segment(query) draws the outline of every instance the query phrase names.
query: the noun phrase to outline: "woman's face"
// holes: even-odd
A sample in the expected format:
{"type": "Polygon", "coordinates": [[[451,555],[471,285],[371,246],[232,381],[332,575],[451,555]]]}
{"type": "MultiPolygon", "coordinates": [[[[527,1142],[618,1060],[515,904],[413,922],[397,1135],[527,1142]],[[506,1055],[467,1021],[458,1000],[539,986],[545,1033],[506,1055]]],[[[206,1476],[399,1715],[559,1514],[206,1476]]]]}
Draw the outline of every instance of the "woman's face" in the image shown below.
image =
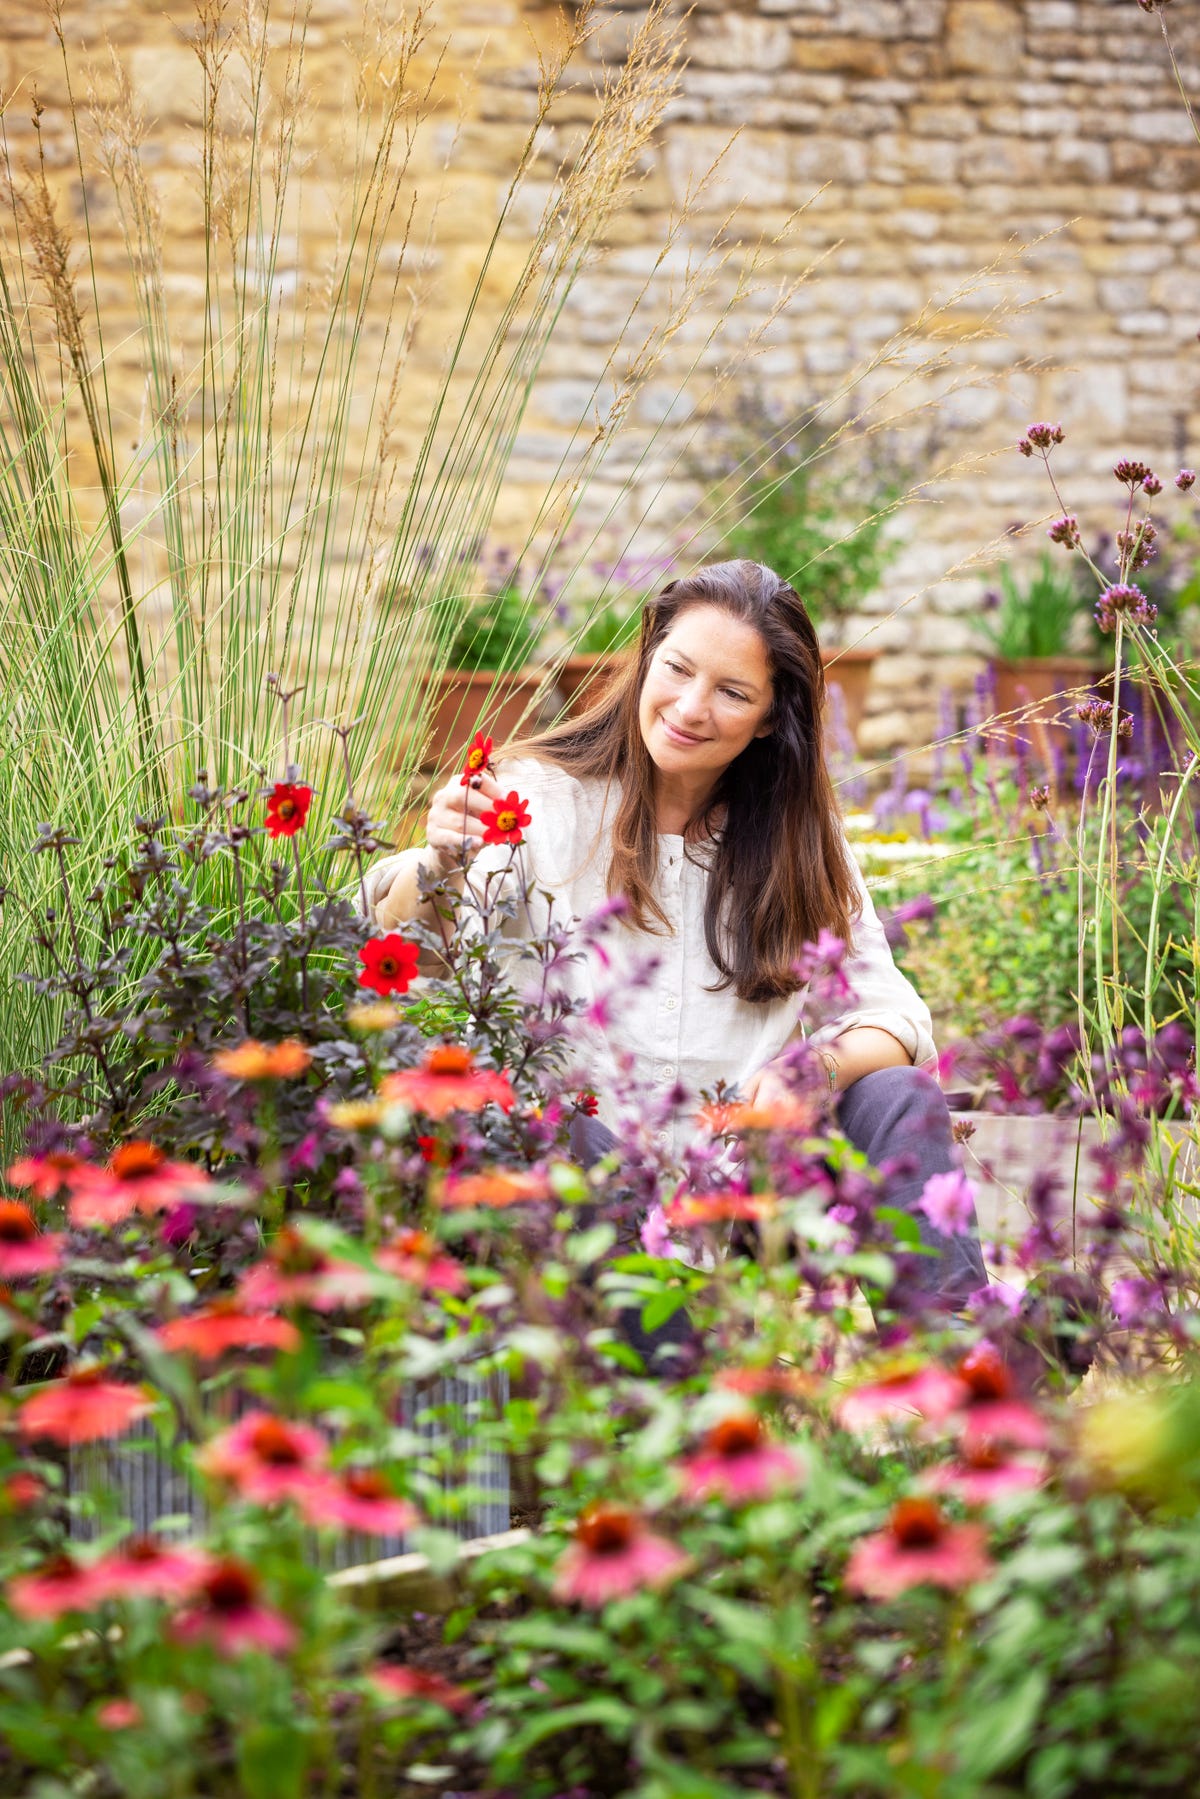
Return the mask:
{"type": "Polygon", "coordinates": [[[754,738],[768,735],[773,686],[766,645],[756,629],[715,605],[700,603],[680,613],[651,656],[639,699],[639,723],[643,739],[656,768],[664,775],[713,782],[754,738]]]}

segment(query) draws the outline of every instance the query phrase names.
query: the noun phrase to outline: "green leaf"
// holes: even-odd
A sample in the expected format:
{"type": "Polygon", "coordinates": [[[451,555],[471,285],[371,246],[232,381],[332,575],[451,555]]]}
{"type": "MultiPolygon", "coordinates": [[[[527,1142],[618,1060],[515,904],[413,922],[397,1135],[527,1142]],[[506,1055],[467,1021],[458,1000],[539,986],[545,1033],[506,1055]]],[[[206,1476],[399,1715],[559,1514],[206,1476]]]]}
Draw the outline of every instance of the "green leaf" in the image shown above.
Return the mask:
{"type": "Polygon", "coordinates": [[[246,1799],[301,1799],[307,1763],[307,1743],[295,1729],[280,1724],[265,1724],[252,1727],[239,1733],[236,1748],[239,1776],[246,1799]]]}
{"type": "Polygon", "coordinates": [[[687,1295],[675,1289],[667,1289],[656,1294],[643,1306],[641,1314],[642,1329],[648,1333],[657,1330],[687,1304],[687,1295]]]}
{"type": "Polygon", "coordinates": [[[956,1734],[957,1755],[955,1772],[958,1780],[979,1781],[1010,1766],[1027,1750],[1048,1689],[1048,1677],[1045,1671],[1034,1668],[1007,1690],[989,1697],[987,1703],[978,1705],[956,1734]]]}
{"type": "Polygon", "coordinates": [[[517,1732],[506,1747],[503,1762],[506,1779],[510,1770],[518,1769],[525,1754],[538,1744],[557,1734],[587,1725],[600,1726],[621,1741],[626,1740],[638,1717],[635,1710],[614,1695],[602,1695],[567,1706],[557,1706],[553,1711],[532,1719],[517,1732]]]}

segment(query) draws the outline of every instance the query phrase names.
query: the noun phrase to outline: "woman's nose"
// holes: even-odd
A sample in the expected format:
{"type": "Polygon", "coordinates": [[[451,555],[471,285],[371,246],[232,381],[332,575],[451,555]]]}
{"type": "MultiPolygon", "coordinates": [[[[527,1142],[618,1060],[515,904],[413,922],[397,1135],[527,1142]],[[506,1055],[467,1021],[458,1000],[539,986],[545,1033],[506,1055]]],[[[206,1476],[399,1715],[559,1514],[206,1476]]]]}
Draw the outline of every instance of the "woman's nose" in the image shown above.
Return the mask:
{"type": "Polygon", "coordinates": [[[699,682],[693,681],[686,684],[677,695],[675,703],[677,714],[682,720],[703,718],[708,703],[703,689],[699,682]]]}

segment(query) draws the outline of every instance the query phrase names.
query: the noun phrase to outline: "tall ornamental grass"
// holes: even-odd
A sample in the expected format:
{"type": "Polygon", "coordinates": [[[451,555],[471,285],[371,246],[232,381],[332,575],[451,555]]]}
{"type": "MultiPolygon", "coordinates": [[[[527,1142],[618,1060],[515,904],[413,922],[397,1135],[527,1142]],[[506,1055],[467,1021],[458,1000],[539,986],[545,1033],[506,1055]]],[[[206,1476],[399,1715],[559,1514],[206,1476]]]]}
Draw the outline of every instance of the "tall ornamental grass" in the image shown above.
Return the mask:
{"type": "MultiPolygon", "coordinates": [[[[338,193],[315,193],[304,114],[309,46],[304,12],[199,0],[191,34],[200,106],[193,182],[163,195],[152,172],[159,149],[121,62],[80,69],[63,11],[52,11],[66,85],[72,166],[64,183],[60,147],[35,100],[32,157],[4,141],[7,207],[0,237],[0,590],[5,651],[0,670],[0,857],[11,876],[3,945],[3,1066],[30,1066],[45,1040],[16,977],[31,964],[31,931],[52,894],[51,870],[26,856],[43,819],[76,834],[85,863],[98,872],[135,813],[171,818],[199,768],[214,785],[237,787],[254,768],[278,767],[279,711],[268,703],[268,674],[303,692],[306,722],[362,720],[351,739],[352,774],[393,800],[421,753],[424,679],[442,665],[462,594],[468,592],[539,366],[567,298],[606,231],[673,90],[678,41],[658,6],[637,27],[625,63],[601,81],[533,227],[519,226],[549,119],[591,27],[583,13],[540,64],[528,129],[470,290],[447,295],[433,281],[439,198],[420,191],[420,151],[436,121],[432,95],[445,55],[425,10],[365,9],[352,58],[338,193]],[[137,328],[115,327],[102,205],[116,209],[137,328]],[[445,349],[416,428],[407,393],[429,390],[412,352],[417,328],[445,349]],[[306,252],[311,220],[327,204],[337,221],[336,248],[321,260],[306,252]],[[198,246],[203,266],[180,268],[179,244],[198,246]]],[[[337,740],[314,727],[290,747],[318,792],[316,819],[336,813],[345,792],[337,740]]],[[[541,509],[551,535],[565,529],[608,445],[604,422],[541,509]]],[[[652,330],[639,347],[642,368],[652,368],[661,338],[652,330]]],[[[229,870],[215,871],[214,902],[222,900],[229,870]]]]}

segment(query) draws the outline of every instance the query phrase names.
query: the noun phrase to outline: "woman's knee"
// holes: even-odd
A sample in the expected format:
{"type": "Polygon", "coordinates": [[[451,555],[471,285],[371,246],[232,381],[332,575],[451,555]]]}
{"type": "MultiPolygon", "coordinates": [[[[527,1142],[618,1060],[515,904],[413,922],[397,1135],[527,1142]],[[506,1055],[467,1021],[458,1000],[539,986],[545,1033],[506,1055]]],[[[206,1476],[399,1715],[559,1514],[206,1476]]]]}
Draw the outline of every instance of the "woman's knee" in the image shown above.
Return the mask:
{"type": "Polygon", "coordinates": [[[926,1069],[910,1065],[883,1068],[863,1076],[843,1095],[843,1101],[853,1099],[857,1107],[881,1114],[908,1114],[940,1119],[947,1114],[946,1098],[934,1077],[926,1069]]]}

